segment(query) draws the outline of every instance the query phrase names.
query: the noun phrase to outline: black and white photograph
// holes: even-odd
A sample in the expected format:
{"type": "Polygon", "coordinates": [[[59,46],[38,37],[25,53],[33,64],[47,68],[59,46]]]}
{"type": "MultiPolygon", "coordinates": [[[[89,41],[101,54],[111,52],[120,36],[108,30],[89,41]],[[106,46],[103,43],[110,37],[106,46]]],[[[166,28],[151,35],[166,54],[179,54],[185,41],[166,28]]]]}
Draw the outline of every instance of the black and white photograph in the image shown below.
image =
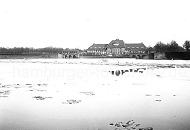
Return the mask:
{"type": "Polygon", "coordinates": [[[190,130],[190,18],[190,2],[187,0],[0,0],[0,130],[190,130]]]}

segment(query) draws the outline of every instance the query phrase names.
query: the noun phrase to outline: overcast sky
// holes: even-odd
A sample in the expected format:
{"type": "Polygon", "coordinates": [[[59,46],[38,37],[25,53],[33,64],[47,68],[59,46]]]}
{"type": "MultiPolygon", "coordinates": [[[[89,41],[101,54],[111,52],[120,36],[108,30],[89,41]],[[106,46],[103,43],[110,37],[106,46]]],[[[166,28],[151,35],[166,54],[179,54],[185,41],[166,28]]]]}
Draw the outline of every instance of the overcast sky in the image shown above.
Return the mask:
{"type": "Polygon", "coordinates": [[[185,40],[190,40],[190,9],[188,0],[0,0],[0,46],[7,47],[21,47],[19,46],[28,47],[43,47],[50,46],[67,48],[88,48],[92,43],[103,44],[107,44],[112,40],[117,38],[123,40],[127,43],[134,43],[143,42],[146,46],[153,45],[158,41],[162,41],[166,43],[175,39],[181,46],[185,40]]]}

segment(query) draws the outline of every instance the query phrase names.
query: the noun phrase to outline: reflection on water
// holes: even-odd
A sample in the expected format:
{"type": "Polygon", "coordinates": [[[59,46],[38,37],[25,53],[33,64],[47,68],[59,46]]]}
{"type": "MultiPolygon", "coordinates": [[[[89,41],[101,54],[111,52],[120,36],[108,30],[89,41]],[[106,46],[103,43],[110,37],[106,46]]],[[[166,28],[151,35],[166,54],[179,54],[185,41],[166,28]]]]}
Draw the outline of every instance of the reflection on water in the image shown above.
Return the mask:
{"type": "Polygon", "coordinates": [[[72,130],[159,130],[186,130],[190,129],[189,121],[190,117],[190,106],[189,101],[190,97],[189,93],[190,89],[189,86],[190,80],[189,75],[190,73],[188,64],[163,64],[137,63],[115,64],[109,65],[109,61],[91,64],[89,63],[82,64],[84,63],[76,64],[81,61],[72,64],[68,60],[69,64],[59,61],[29,61],[10,61],[13,63],[5,62],[1,62],[4,67],[0,68],[0,72],[5,75],[0,75],[0,130],[72,130]]]}
{"type": "Polygon", "coordinates": [[[116,129],[114,130],[127,130],[125,129],[130,130],[136,130],[134,129],[143,130],[153,130],[153,128],[152,127],[148,127],[140,128],[140,125],[142,124],[137,123],[133,120],[130,120],[126,122],[120,122],[112,123],[108,124],[114,128],[116,129]]]}

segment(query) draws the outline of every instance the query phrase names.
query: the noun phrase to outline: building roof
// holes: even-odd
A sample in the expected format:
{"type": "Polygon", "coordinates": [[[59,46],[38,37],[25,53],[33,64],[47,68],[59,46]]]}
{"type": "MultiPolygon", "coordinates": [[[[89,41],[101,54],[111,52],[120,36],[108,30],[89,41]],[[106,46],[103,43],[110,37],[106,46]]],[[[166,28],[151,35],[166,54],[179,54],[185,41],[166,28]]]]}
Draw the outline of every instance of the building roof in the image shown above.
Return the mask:
{"type": "Polygon", "coordinates": [[[91,50],[102,50],[106,49],[106,48],[108,44],[94,44],[87,49],[88,50],[90,51],[91,50]]]}
{"type": "Polygon", "coordinates": [[[125,48],[125,44],[123,40],[115,39],[117,40],[113,40],[109,43],[108,47],[109,45],[109,48],[125,48]]]}
{"type": "Polygon", "coordinates": [[[124,43],[124,42],[123,40],[115,39],[117,40],[113,40],[108,44],[94,44],[90,46],[87,50],[89,51],[98,50],[106,50],[108,48],[125,48],[127,50],[142,50],[146,49],[146,46],[142,43],[124,43]]]}
{"type": "Polygon", "coordinates": [[[127,43],[126,45],[125,43],[125,48],[128,49],[138,50],[142,50],[146,48],[146,46],[142,43],[127,43]]]}

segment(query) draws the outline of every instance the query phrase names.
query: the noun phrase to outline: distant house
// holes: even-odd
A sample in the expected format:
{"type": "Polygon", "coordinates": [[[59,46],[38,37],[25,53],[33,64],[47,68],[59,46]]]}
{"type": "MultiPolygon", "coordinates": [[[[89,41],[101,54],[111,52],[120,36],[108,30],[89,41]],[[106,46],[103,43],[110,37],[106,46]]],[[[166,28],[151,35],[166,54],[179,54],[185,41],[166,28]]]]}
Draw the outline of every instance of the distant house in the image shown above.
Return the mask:
{"type": "Polygon", "coordinates": [[[122,40],[116,39],[117,40],[113,40],[108,44],[94,44],[90,46],[87,50],[87,54],[89,55],[108,56],[120,57],[128,55],[130,57],[132,57],[132,53],[136,58],[136,55],[141,55],[145,54],[145,52],[146,46],[142,43],[126,43],[122,40]]]}

